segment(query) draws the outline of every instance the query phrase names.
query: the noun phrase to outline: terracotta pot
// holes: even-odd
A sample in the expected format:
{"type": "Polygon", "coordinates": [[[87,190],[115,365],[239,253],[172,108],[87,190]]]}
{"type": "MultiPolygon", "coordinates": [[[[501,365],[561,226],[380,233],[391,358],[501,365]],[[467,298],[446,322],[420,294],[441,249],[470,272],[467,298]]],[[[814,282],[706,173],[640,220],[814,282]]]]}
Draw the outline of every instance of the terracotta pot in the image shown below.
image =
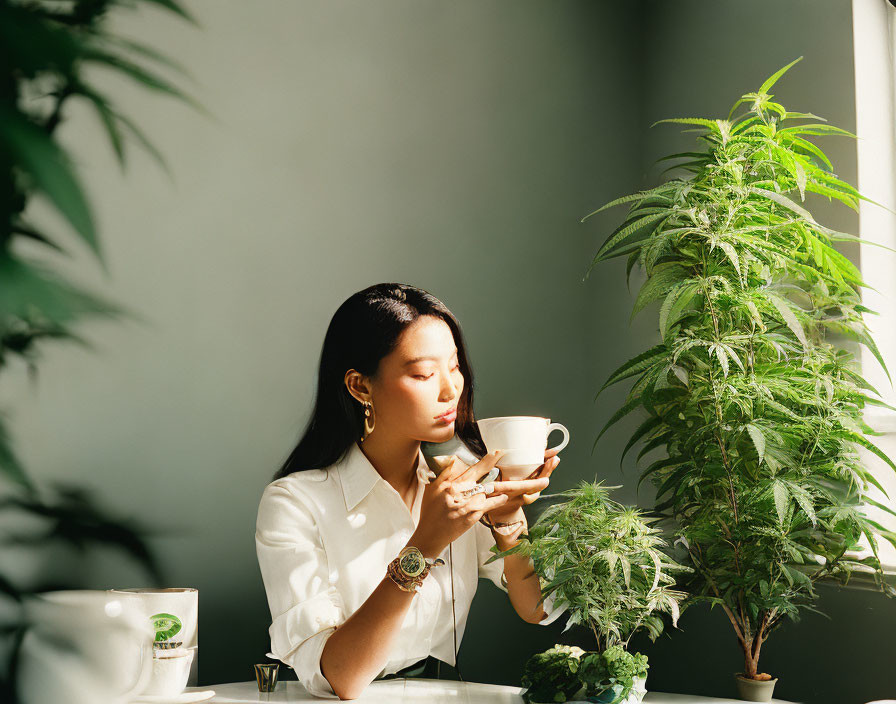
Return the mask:
{"type": "Polygon", "coordinates": [[[735,673],[735,679],[738,692],[739,698],[745,701],[764,702],[771,702],[775,685],[777,678],[773,678],[769,680],[756,680],[745,677],[740,673],[735,673]]]}

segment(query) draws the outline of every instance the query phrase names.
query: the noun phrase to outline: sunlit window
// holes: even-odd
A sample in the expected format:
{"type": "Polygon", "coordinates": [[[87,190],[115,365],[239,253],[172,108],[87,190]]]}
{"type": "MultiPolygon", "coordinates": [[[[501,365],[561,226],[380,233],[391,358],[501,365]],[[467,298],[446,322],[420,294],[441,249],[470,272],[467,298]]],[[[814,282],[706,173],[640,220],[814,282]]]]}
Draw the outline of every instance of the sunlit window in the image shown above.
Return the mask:
{"type": "MultiPolygon", "coordinates": [[[[896,10],[889,0],[853,0],[853,27],[855,54],[858,187],[860,193],[896,211],[896,67],[896,10]]],[[[866,315],[865,319],[893,378],[896,383],[896,253],[875,245],[896,249],[896,214],[871,203],[862,202],[859,209],[860,237],[870,243],[860,245],[859,265],[866,283],[877,290],[862,290],[863,304],[880,315],[866,315]]],[[[870,440],[896,462],[896,412],[872,406],[865,414],[865,420],[874,429],[886,433],[880,436],[868,436],[870,440]]],[[[872,488],[871,497],[896,509],[896,472],[871,452],[861,449],[862,458],[888,492],[889,500],[872,488]]],[[[861,360],[863,375],[880,393],[882,400],[896,407],[896,391],[874,356],[863,346],[861,360]]],[[[896,517],[870,505],[865,514],[891,530],[896,530],[896,517]]],[[[896,549],[886,541],[880,541],[880,557],[890,570],[896,572],[896,549]]]]}

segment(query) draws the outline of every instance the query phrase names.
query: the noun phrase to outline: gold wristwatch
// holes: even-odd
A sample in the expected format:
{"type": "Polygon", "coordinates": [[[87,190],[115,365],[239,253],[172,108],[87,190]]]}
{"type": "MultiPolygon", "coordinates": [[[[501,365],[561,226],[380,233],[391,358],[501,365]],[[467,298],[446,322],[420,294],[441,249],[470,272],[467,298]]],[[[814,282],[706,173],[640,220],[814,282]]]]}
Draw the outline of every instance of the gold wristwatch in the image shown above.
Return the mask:
{"type": "Polygon", "coordinates": [[[390,562],[387,572],[388,576],[404,591],[416,592],[433,566],[445,565],[445,561],[440,558],[433,559],[425,557],[419,549],[413,546],[406,546],[400,551],[399,555],[390,562]]]}

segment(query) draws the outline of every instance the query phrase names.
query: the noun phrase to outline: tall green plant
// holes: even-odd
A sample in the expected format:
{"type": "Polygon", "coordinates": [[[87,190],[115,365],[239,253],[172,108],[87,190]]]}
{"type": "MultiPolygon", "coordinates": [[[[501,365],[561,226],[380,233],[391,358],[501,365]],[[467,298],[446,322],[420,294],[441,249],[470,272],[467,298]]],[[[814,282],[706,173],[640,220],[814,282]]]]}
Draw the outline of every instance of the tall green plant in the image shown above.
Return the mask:
{"type": "MultiPolygon", "coordinates": [[[[40,229],[26,214],[34,196],[40,194],[56,208],[75,234],[105,268],[99,238],[87,199],[65,150],[56,140],[56,131],[64,118],[64,107],[79,99],[91,105],[106,131],[122,169],[125,165],[125,140],[132,137],[164,165],[164,159],[131,118],[120,112],[111,100],[86,79],[86,70],[105,68],[134,80],[139,85],[200,107],[147,62],[185,73],[179,66],[150,47],[105,30],[108,14],[140,5],[140,0],[0,0],[0,372],[15,358],[23,361],[34,378],[39,344],[52,340],[64,340],[90,346],[72,327],[89,316],[138,317],[64,279],[47,263],[55,255],[67,253],[56,236],[40,229]],[[25,243],[49,256],[39,258],[23,255],[25,243]]],[[[82,488],[56,485],[49,493],[35,484],[15,451],[4,420],[0,415],[0,512],[36,519],[42,528],[0,536],[0,549],[23,545],[33,548],[59,541],[78,551],[90,545],[104,544],[120,548],[142,565],[154,580],[161,580],[161,570],[145,541],[148,531],[132,521],[115,516],[98,506],[82,488]]],[[[11,558],[0,556],[0,639],[9,639],[0,649],[10,660],[0,663],[0,701],[15,701],[15,659],[26,625],[20,603],[26,595],[50,588],[65,588],[70,584],[22,584],[10,577],[11,558]]],[[[142,4],[156,5],[191,21],[195,20],[174,0],[142,0],[142,4]]]]}
{"type": "Polygon", "coordinates": [[[861,464],[857,446],[867,448],[895,470],[894,462],[864,436],[879,435],[861,419],[865,405],[885,406],[876,390],[857,372],[852,354],[825,339],[832,332],[866,345],[887,370],[863,320],[858,288],[865,285],[857,268],[831,244],[860,239],[821,225],[802,204],[809,192],[838,200],[855,210],[863,194],[837,177],[826,154],[809,138],[832,135],[856,137],[813,114],[787,111],[768,90],[801,56],[735,102],[727,119],[681,118],[660,121],[694,126],[703,149],[670,155],[688,175],[610,202],[593,212],[628,202],[629,214],[601,246],[591,264],[627,255],[627,278],[636,262],[646,274],[631,316],[658,300],[660,342],[615,370],[597,393],[620,381],[634,379],[626,400],[597,436],[637,408],[647,412],[623,451],[623,457],[637,443],[643,443],[638,459],[657,448],[664,454],[640,473],[657,485],[655,513],[673,527],[694,571],[685,587],[692,595],[687,604],[703,601],[722,606],[743,650],[745,676],[756,677],[761,645],[785,618],[797,620],[801,609],[814,610],[816,581],[827,574],[846,580],[855,571],[873,571],[880,590],[892,597],[896,591],[884,581],[878,553],[879,537],[896,545],[896,535],[861,512],[867,503],[895,515],[893,508],[867,496],[871,484],[886,494],[875,476],[861,464]],[[855,554],[864,535],[873,554],[861,559],[855,554]]]}

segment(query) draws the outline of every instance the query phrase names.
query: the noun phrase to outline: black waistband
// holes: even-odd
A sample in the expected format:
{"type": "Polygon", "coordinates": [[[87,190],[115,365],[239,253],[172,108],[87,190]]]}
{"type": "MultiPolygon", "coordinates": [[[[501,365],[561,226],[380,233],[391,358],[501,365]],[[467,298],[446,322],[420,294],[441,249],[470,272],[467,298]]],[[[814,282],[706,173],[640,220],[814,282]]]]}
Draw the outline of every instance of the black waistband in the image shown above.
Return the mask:
{"type": "Polygon", "coordinates": [[[430,655],[425,658],[402,669],[394,673],[387,674],[377,679],[410,678],[445,679],[450,679],[454,680],[458,679],[455,668],[430,655]]]}

